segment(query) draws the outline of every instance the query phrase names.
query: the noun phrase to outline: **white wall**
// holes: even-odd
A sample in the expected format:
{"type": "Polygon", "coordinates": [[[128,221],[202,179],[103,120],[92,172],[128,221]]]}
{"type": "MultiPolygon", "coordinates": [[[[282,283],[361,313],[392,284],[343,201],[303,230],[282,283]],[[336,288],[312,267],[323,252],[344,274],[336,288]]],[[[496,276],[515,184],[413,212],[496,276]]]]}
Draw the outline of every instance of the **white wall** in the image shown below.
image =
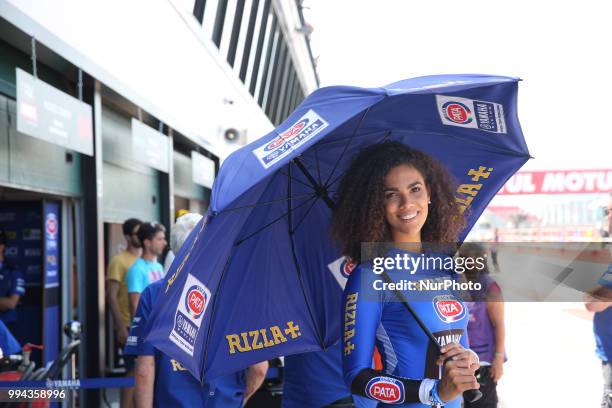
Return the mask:
{"type": "Polygon", "coordinates": [[[0,2],[0,15],[51,49],[158,118],[223,158],[231,150],[222,143],[218,133],[219,126],[247,128],[250,142],[268,132],[273,126],[211,42],[204,34],[201,27],[181,0],[55,0],[51,1],[29,0],[5,0],[0,2]],[[223,100],[231,100],[235,103],[229,107],[223,100]]]}
{"type": "Polygon", "coordinates": [[[308,47],[304,34],[296,30],[301,27],[301,23],[298,10],[295,6],[294,0],[274,0],[273,4],[277,14],[280,18],[279,24],[285,36],[289,49],[294,61],[296,61],[296,71],[301,82],[305,88],[306,95],[314,91],[318,87],[317,82],[310,58],[308,47]]]}

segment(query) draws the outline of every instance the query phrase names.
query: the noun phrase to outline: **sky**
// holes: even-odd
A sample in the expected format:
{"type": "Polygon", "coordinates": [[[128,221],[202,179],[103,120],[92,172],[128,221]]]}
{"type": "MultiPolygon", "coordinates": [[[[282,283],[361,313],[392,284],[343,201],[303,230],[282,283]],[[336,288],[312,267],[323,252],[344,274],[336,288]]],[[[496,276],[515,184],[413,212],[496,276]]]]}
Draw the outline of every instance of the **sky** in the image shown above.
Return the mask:
{"type": "Polygon", "coordinates": [[[531,153],[534,157],[523,170],[612,169],[612,132],[607,122],[612,120],[612,115],[608,109],[612,92],[612,56],[610,45],[612,37],[612,2],[589,0],[576,1],[476,0],[455,1],[399,0],[304,0],[304,16],[312,26],[311,44],[322,86],[339,84],[372,87],[380,86],[406,78],[431,74],[478,73],[520,77],[518,108],[521,125],[531,153]]]}

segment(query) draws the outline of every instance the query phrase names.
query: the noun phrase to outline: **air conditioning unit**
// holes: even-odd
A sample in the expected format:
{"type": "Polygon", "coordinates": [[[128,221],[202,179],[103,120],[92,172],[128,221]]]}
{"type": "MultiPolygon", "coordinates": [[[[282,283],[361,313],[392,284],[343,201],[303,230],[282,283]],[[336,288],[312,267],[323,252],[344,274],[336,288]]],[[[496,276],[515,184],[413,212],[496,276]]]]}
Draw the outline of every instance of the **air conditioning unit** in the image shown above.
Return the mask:
{"type": "Polygon", "coordinates": [[[247,133],[246,129],[241,130],[234,128],[226,128],[223,133],[223,138],[225,142],[231,145],[235,145],[242,146],[247,143],[247,133]]]}
{"type": "Polygon", "coordinates": [[[218,134],[218,139],[222,145],[228,146],[232,150],[247,144],[247,127],[242,119],[245,115],[244,108],[241,104],[235,102],[233,97],[229,96],[225,96],[222,101],[219,113],[216,118],[218,125],[219,123],[218,134]]]}

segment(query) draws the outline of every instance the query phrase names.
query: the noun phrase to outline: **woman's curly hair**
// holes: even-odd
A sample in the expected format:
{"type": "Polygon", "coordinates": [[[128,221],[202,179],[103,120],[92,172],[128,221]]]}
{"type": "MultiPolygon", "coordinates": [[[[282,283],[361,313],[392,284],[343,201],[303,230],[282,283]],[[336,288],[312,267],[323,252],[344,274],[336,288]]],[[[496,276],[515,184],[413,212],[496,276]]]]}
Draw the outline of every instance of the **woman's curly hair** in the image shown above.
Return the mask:
{"type": "Polygon", "coordinates": [[[354,157],[341,181],[336,197],[336,206],[333,212],[331,228],[332,237],[340,243],[342,252],[357,261],[361,261],[361,242],[391,242],[391,233],[385,217],[384,206],[384,180],[389,171],[396,166],[405,164],[413,167],[422,174],[431,200],[426,221],[421,231],[422,242],[451,244],[457,240],[459,234],[465,225],[465,220],[454,197],[454,182],[449,173],[443,165],[429,155],[398,142],[387,141],[366,147],[354,157]]]}

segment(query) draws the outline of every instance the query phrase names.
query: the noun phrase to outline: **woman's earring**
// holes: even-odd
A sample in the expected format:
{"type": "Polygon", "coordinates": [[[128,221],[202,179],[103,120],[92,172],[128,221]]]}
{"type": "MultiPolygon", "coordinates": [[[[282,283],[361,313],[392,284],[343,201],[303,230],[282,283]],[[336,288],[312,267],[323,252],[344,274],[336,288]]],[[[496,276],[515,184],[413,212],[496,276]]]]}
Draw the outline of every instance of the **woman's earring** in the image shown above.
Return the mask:
{"type": "Polygon", "coordinates": [[[431,204],[431,200],[427,203],[430,205],[431,204]]]}

